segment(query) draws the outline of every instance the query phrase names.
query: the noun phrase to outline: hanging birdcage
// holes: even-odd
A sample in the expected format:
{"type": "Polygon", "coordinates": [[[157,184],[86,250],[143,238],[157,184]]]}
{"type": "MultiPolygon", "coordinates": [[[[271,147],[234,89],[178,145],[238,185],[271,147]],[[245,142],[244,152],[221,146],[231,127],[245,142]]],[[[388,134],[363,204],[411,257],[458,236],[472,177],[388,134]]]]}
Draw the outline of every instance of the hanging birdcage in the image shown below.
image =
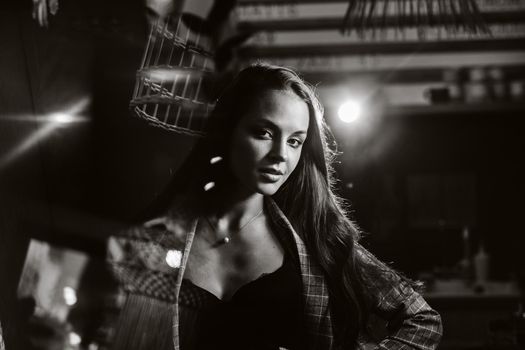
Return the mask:
{"type": "Polygon", "coordinates": [[[137,72],[134,91],[130,106],[135,115],[146,120],[151,124],[171,131],[198,136],[202,136],[208,114],[213,108],[213,104],[206,95],[204,85],[214,71],[214,64],[211,49],[211,40],[200,33],[192,30],[185,25],[181,15],[173,15],[168,18],[160,20],[152,26],[140,68],[137,72]]]}

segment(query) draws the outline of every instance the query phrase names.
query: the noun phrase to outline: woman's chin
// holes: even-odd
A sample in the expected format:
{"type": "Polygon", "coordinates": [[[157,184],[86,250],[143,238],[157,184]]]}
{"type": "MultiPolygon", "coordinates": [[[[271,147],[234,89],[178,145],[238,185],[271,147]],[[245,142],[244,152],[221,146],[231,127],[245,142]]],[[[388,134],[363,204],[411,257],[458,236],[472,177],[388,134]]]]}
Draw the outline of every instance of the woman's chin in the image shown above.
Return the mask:
{"type": "Polygon", "coordinates": [[[267,184],[259,184],[257,187],[257,192],[263,195],[268,196],[272,196],[278,191],[281,186],[281,183],[274,183],[270,184],[266,183],[267,184]]]}
{"type": "Polygon", "coordinates": [[[246,181],[243,183],[241,182],[239,186],[234,189],[233,188],[231,193],[238,193],[240,197],[245,197],[250,196],[257,193],[266,196],[272,196],[279,190],[283,183],[282,179],[279,179],[279,181],[271,181],[273,182],[265,181],[261,181],[258,179],[253,179],[256,181],[246,181]]]}

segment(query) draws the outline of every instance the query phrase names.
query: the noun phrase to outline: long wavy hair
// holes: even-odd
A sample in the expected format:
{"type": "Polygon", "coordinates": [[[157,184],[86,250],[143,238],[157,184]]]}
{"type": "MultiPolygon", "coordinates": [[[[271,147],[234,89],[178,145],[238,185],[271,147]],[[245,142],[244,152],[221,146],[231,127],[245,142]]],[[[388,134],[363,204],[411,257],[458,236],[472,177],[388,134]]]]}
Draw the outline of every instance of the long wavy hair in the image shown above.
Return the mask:
{"type": "Polygon", "coordinates": [[[175,206],[175,198],[187,208],[200,209],[204,196],[210,196],[232,177],[228,165],[228,156],[232,134],[241,117],[250,109],[254,100],[267,90],[279,90],[292,92],[307,104],[309,111],[309,126],[299,162],[296,168],[273,197],[296,231],[303,239],[310,253],[320,265],[326,276],[332,302],[332,313],[335,319],[336,342],[342,346],[356,346],[359,332],[365,328],[372,305],[378,302],[377,288],[385,284],[396,285],[401,277],[359,245],[360,230],[348,217],[345,203],[334,191],[335,180],[332,164],[336,155],[335,144],[323,117],[323,109],[312,87],[304,81],[291,69],[265,64],[255,64],[242,70],[219,98],[215,108],[209,119],[206,136],[197,143],[163,194],[158,200],[152,213],[157,214],[161,211],[175,206]],[[211,182],[215,184],[214,190],[204,191],[202,187],[211,182]],[[220,155],[222,161],[211,164],[210,159],[220,155]]]}

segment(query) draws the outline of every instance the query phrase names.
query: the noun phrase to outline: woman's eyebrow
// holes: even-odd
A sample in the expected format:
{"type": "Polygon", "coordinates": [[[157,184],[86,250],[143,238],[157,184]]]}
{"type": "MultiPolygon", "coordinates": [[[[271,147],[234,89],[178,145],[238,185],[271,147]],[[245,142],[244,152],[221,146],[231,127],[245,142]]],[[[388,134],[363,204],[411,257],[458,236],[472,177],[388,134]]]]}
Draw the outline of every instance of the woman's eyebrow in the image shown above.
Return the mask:
{"type": "MultiPolygon", "coordinates": [[[[274,130],[279,130],[280,128],[273,122],[267,119],[260,119],[255,122],[257,124],[261,124],[270,128],[274,130]]],[[[308,131],[304,130],[299,130],[294,132],[293,131],[292,135],[306,135],[308,131]]]]}
{"type": "Polygon", "coordinates": [[[267,119],[259,119],[255,121],[255,124],[261,124],[265,126],[270,127],[274,129],[278,129],[278,126],[274,123],[271,121],[267,119]]]}

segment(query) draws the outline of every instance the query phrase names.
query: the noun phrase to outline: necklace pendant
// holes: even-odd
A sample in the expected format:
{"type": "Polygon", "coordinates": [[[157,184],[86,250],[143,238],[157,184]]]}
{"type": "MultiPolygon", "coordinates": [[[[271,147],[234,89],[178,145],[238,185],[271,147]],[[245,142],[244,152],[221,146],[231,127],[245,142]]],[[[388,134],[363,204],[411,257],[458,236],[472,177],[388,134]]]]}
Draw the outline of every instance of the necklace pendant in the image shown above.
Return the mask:
{"type": "MultiPolygon", "coordinates": [[[[245,228],[258,218],[263,212],[262,208],[258,213],[240,227],[233,232],[230,232],[230,234],[235,233],[239,233],[245,228]]],[[[212,246],[217,247],[224,244],[228,244],[231,240],[230,236],[225,236],[225,237],[217,241],[212,246]]],[[[208,217],[204,217],[206,221],[210,227],[215,233],[215,234],[219,234],[216,226],[211,223],[208,217]]]]}
{"type": "Polygon", "coordinates": [[[216,248],[227,244],[231,241],[231,238],[227,236],[223,238],[216,241],[212,246],[216,248]]]}

